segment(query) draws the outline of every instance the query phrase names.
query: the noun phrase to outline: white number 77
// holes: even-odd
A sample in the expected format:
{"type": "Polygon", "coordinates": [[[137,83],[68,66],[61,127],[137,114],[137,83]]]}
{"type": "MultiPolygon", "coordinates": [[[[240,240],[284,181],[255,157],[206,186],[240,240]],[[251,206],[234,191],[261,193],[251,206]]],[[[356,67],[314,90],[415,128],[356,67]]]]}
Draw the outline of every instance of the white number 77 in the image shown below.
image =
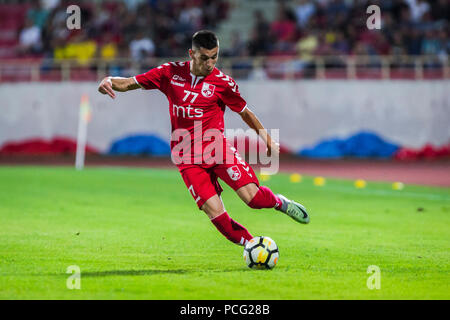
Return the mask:
{"type": "Polygon", "coordinates": [[[197,97],[198,95],[198,93],[196,93],[186,90],[183,91],[186,93],[186,94],[183,99],[183,101],[186,101],[191,93],[193,96],[193,97],[190,102],[191,103],[193,103],[197,97]]]}

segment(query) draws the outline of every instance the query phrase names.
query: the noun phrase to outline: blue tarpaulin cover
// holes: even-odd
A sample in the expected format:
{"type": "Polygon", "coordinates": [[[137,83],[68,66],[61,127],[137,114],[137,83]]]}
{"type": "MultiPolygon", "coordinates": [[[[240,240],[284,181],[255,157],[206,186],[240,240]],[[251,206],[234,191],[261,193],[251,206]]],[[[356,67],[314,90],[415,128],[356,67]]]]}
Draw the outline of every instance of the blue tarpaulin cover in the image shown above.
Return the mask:
{"type": "Polygon", "coordinates": [[[399,146],[385,141],[376,134],[369,132],[360,132],[346,139],[328,139],[319,143],[314,147],[301,150],[298,155],[314,158],[329,158],[352,157],[364,157],[387,158],[392,157],[395,152],[399,149],[399,146]]]}
{"type": "Polygon", "coordinates": [[[154,135],[135,135],[119,139],[113,142],[107,154],[116,155],[148,155],[165,156],[170,155],[170,145],[160,138],[154,135]]]}

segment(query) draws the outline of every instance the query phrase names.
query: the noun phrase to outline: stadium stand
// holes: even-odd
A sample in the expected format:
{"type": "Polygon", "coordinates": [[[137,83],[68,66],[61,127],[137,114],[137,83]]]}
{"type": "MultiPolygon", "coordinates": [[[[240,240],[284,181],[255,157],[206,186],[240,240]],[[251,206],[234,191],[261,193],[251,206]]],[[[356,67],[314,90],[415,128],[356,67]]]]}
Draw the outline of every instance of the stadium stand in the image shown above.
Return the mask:
{"type": "Polygon", "coordinates": [[[157,64],[168,57],[185,57],[192,32],[204,28],[215,30],[221,40],[223,64],[237,78],[259,77],[280,78],[449,78],[448,55],[450,50],[449,27],[449,2],[445,0],[395,0],[373,1],[339,0],[300,0],[296,1],[256,0],[241,1],[229,0],[191,0],[77,1],[82,13],[82,29],[69,31],[66,26],[67,8],[72,2],[65,0],[35,0],[31,1],[0,1],[0,81],[61,80],[96,80],[106,72],[126,75],[130,68],[144,70],[157,64]],[[380,5],[382,16],[382,30],[367,30],[367,5],[380,5]]]}

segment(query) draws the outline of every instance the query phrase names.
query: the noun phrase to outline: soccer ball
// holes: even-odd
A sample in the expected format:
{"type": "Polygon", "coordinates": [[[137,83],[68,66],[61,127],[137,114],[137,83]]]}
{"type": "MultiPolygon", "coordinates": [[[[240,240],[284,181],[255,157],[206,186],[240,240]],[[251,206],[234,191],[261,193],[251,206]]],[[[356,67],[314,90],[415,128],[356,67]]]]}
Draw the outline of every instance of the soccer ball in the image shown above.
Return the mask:
{"type": "Polygon", "coordinates": [[[258,269],[271,269],[275,267],[278,261],[279,257],[279,253],[278,248],[274,240],[268,237],[263,236],[259,236],[253,238],[246,244],[244,249],[243,256],[244,260],[249,268],[258,269]]]}

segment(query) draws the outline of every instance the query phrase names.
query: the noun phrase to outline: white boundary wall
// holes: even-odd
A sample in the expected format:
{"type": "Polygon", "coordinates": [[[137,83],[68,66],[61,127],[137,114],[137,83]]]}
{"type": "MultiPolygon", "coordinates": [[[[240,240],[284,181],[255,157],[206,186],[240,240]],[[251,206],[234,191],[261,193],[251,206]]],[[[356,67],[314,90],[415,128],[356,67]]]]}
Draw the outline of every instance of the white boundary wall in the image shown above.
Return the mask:
{"type": "MultiPolygon", "coordinates": [[[[314,81],[238,81],[241,93],[266,128],[280,130],[280,141],[294,151],[311,146],[323,139],[332,138],[344,138],[362,130],[370,130],[394,143],[409,147],[418,148],[427,143],[441,145],[450,142],[450,81],[352,81],[318,80],[314,81]]],[[[170,123],[167,100],[161,92],[140,90],[117,94],[115,101],[97,92],[97,82],[66,82],[62,83],[24,83],[0,85],[0,146],[7,142],[39,137],[48,139],[58,135],[76,139],[81,95],[85,93],[89,95],[92,108],[92,119],[88,131],[88,143],[102,151],[106,151],[113,140],[132,134],[153,133],[168,141],[170,136],[170,123]]],[[[225,118],[227,128],[248,128],[239,116],[228,109],[225,118]]]]}

